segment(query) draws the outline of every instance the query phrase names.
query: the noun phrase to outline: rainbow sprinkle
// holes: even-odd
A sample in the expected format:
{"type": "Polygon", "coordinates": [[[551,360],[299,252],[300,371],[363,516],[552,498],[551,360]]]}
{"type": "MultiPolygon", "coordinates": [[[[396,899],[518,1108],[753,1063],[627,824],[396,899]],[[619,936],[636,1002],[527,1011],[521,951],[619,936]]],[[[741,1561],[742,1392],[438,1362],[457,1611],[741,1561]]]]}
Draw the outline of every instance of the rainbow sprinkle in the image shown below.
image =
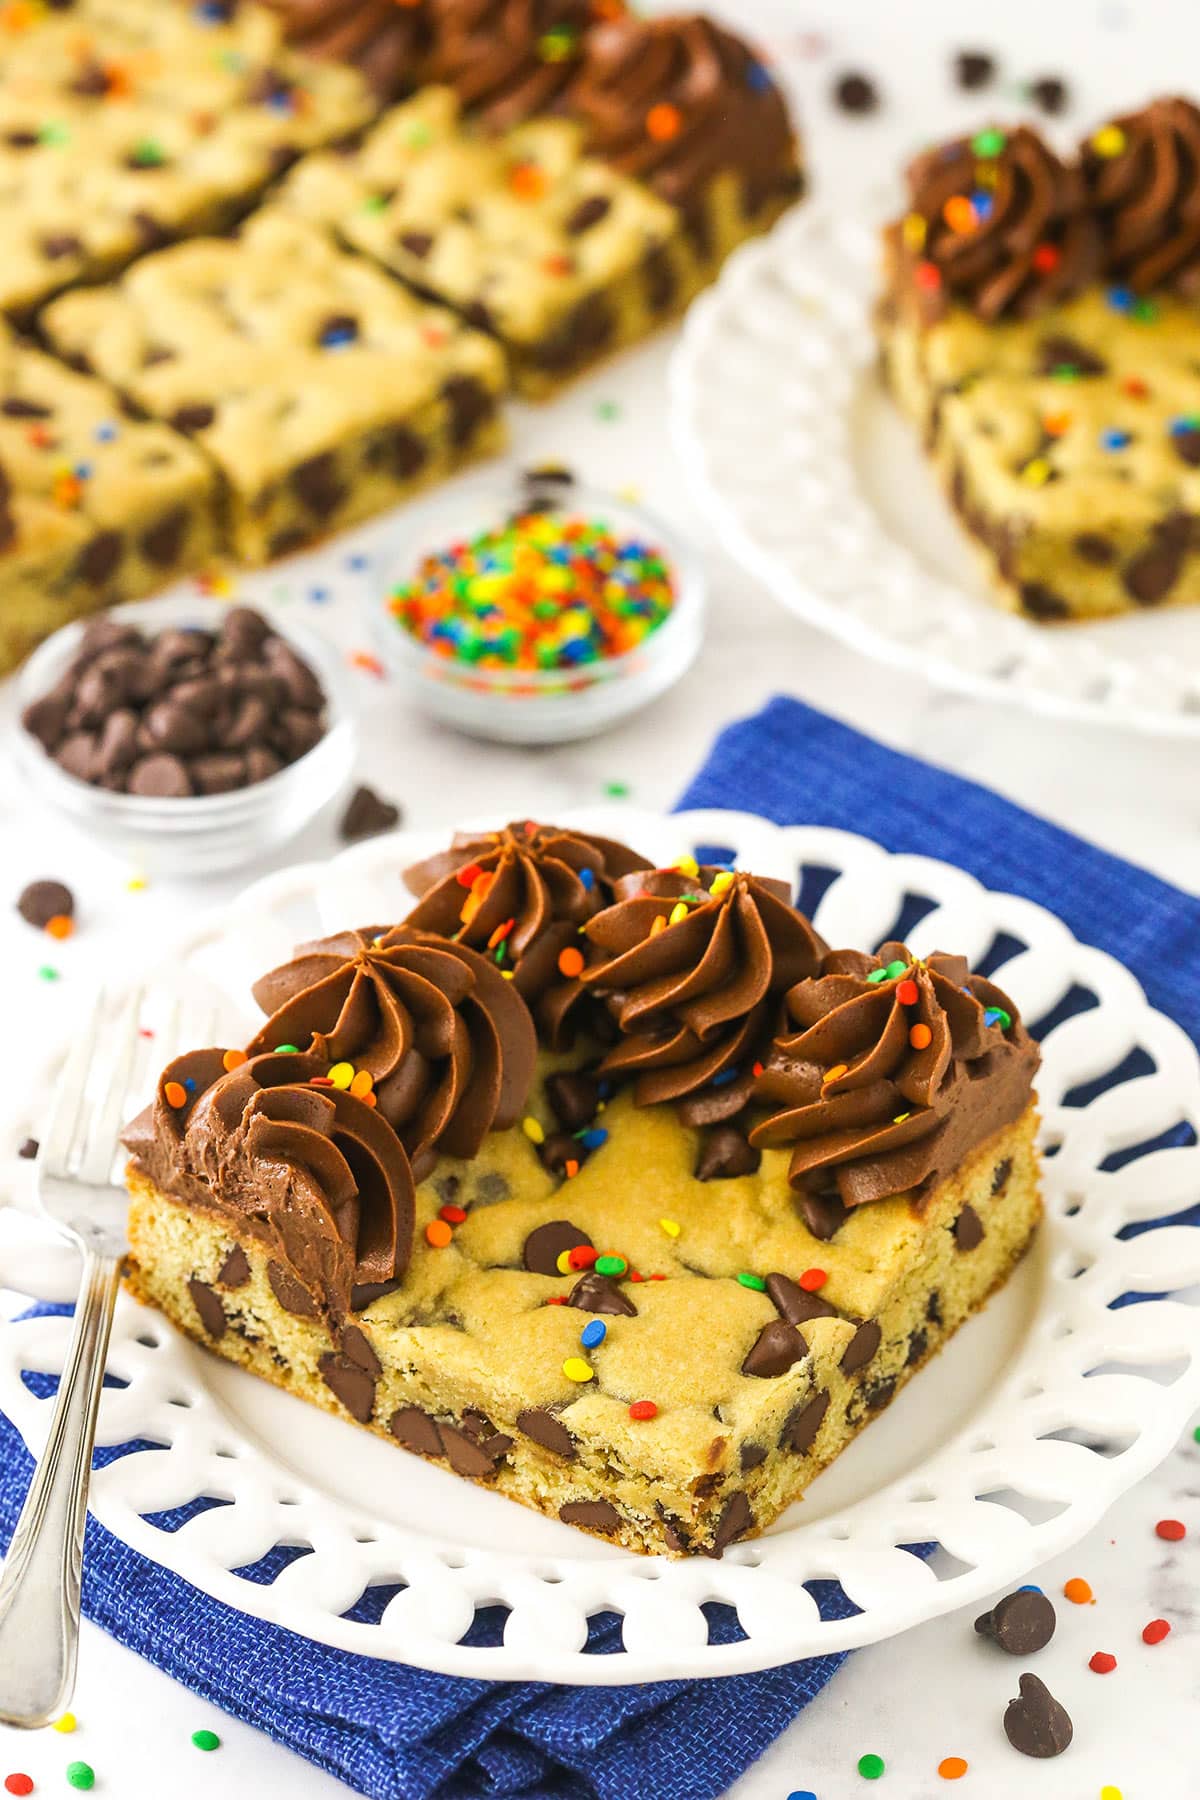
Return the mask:
{"type": "Polygon", "coordinates": [[[396,587],[387,605],[402,629],[440,656],[480,667],[557,672],[619,656],[633,649],[667,620],[677,599],[671,574],[660,551],[636,538],[620,535],[604,519],[538,510],[518,513],[503,525],[424,556],[413,579],[396,587]]]}

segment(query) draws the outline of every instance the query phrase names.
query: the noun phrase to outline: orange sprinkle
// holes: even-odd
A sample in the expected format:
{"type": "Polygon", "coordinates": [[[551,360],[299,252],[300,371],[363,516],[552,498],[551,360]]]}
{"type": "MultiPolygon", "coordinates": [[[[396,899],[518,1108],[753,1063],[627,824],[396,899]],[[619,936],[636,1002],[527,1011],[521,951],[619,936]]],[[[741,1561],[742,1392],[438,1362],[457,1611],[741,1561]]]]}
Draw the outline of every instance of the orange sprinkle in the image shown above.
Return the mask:
{"type": "Polygon", "coordinates": [[[569,946],[560,952],[557,965],[560,973],[569,979],[578,978],[584,967],[584,958],[582,954],[577,948],[569,946]]]}
{"type": "Polygon", "coordinates": [[[655,141],[661,142],[668,141],[678,135],[682,127],[682,116],[678,108],[668,102],[662,102],[651,107],[646,115],[645,126],[648,136],[655,141]]]}
{"type": "Polygon", "coordinates": [[[1048,436],[1055,437],[1060,437],[1068,430],[1071,422],[1071,415],[1067,413],[1045,414],[1042,421],[1043,429],[1048,436]]]}
{"type": "Polygon", "coordinates": [[[824,1084],[829,1084],[839,1079],[848,1072],[848,1066],[844,1063],[839,1063],[828,1070],[823,1078],[824,1084]]]}
{"type": "Polygon", "coordinates": [[[651,924],[649,935],[652,937],[657,935],[667,928],[667,919],[665,915],[658,914],[654,919],[651,924]]]}
{"type": "Polygon", "coordinates": [[[978,223],[975,208],[969,198],[964,195],[952,195],[943,205],[943,216],[948,226],[957,234],[965,234],[974,230],[978,223]]]}
{"type": "Polygon", "coordinates": [[[526,199],[537,199],[544,193],[546,184],[545,177],[541,169],[533,162],[521,162],[514,165],[509,176],[509,184],[511,189],[518,197],[526,199]]]}
{"type": "Polygon", "coordinates": [[[1145,398],[1149,392],[1148,384],[1141,378],[1136,376],[1128,376],[1123,379],[1121,383],[1122,390],[1127,396],[1138,399],[1145,398]]]}
{"type": "Polygon", "coordinates": [[[932,1032],[929,1026],[923,1023],[919,1023],[910,1028],[909,1037],[910,1046],[919,1051],[928,1047],[932,1041],[932,1032]]]}
{"type": "Polygon", "coordinates": [[[231,1072],[247,1061],[246,1053],[239,1049],[232,1048],[225,1051],[222,1059],[223,1067],[227,1072],[231,1072]]]}
{"type": "Polygon", "coordinates": [[[1064,1585],[1063,1592],[1065,1597],[1073,1603],[1079,1605],[1094,1603],[1094,1595],[1089,1583],[1085,1579],[1078,1577],[1069,1579],[1064,1585]]]}
{"type": "Polygon", "coordinates": [[[186,1104],[188,1097],[185,1087],[177,1081],[168,1081],[164,1086],[164,1098],[171,1107],[177,1109],[182,1107],[186,1104]]]}
{"type": "Polygon", "coordinates": [[[574,1159],[570,1159],[565,1162],[564,1168],[565,1176],[570,1179],[576,1176],[579,1170],[579,1162],[574,1159]]]}
{"type": "Polygon", "coordinates": [[[449,1245],[453,1235],[450,1225],[439,1217],[428,1223],[425,1228],[425,1236],[430,1245],[435,1248],[443,1248],[449,1245]]]}
{"type": "Polygon", "coordinates": [[[938,1774],[943,1778],[949,1780],[958,1780],[968,1771],[968,1764],[965,1759],[957,1756],[951,1756],[943,1759],[938,1766],[938,1774]]]}
{"type": "Polygon", "coordinates": [[[48,935],[59,940],[68,938],[74,932],[74,921],[69,915],[57,914],[47,920],[44,928],[48,935]]]}
{"type": "Polygon", "coordinates": [[[515,920],[510,918],[497,926],[488,939],[487,948],[493,951],[510,934],[515,924],[515,920]]]}
{"type": "Polygon", "coordinates": [[[361,1102],[369,1108],[374,1108],[377,1104],[377,1098],[374,1092],[366,1092],[358,1096],[361,1102]]]}
{"type": "Polygon", "coordinates": [[[367,1069],[359,1069],[354,1074],[349,1085],[349,1092],[357,1098],[362,1099],[373,1092],[373,1077],[367,1069]]]}

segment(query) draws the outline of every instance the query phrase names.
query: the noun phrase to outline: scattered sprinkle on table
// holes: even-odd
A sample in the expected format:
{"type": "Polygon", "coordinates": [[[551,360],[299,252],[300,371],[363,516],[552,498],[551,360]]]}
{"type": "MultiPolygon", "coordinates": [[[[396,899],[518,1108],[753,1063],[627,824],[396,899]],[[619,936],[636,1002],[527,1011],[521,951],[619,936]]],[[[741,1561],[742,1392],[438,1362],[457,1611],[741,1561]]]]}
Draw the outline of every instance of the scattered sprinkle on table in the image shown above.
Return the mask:
{"type": "Polygon", "coordinates": [[[77,1727],[77,1719],[73,1712],[67,1711],[53,1724],[53,1729],[59,1733],[66,1734],[74,1732],[77,1727]]]}
{"type": "Polygon", "coordinates": [[[944,1780],[958,1780],[967,1773],[968,1765],[965,1759],[957,1756],[950,1756],[945,1758],[939,1763],[937,1772],[944,1780]]]}
{"type": "Polygon", "coordinates": [[[1155,1527],[1156,1535],[1161,1539],[1172,1542],[1181,1541],[1186,1535],[1186,1527],[1182,1522],[1174,1519],[1163,1519],[1158,1521],[1155,1527]]]}
{"type": "Polygon", "coordinates": [[[1098,1651],[1091,1656],[1088,1665],[1089,1669],[1098,1674],[1108,1674],[1117,1668],[1117,1659],[1110,1653],[1098,1651]]]}
{"type": "Polygon", "coordinates": [[[1144,1642],[1148,1645],[1156,1645],[1165,1639],[1171,1631],[1170,1622],[1160,1618],[1151,1621],[1144,1627],[1141,1635],[1144,1642]]]}
{"type": "Polygon", "coordinates": [[[868,1780],[875,1780],[883,1775],[885,1768],[884,1759],[875,1753],[865,1753],[859,1760],[857,1766],[860,1776],[868,1780]]]}
{"type": "Polygon", "coordinates": [[[812,1790],[794,1790],[787,1798],[787,1800],[817,1800],[817,1797],[812,1790]]]}
{"type": "Polygon", "coordinates": [[[619,656],[634,649],[669,617],[677,599],[671,572],[660,550],[634,534],[599,517],[564,511],[520,511],[503,524],[424,555],[413,577],[393,589],[387,607],[403,631],[440,657],[484,669],[512,669],[539,672],[563,671],[619,656]]]}
{"type": "Polygon", "coordinates": [[[1078,1577],[1069,1579],[1064,1585],[1063,1592],[1065,1597],[1074,1604],[1081,1605],[1092,1603],[1094,1599],[1094,1595],[1089,1583],[1085,1579],[1078,1577]]]}
{"type": "Polygon", "coordinates": [[[1106,1784],[1100,1789],[1099,1800],[1123,1800],[1122,1790],[1111,1784],[1106,1784]]]}
{"type": "Polygon", "coordinates": [[[4,1786],[7,1793],[16,1796],[28,1796],[34,1792],[34,1782],[28,1774],[21,1772],[14,1772],[6,1776],[4,1786]]]}
{"type": "Polygon", "coordinates": [[[210,1752],[220,1747],[221,1740],[216,1733],[208,1729],[199,1729],[192,1734],[191,1743],[201,1751],[210,1752]]]}
{"type": "MultiPolygon", "coordinates": [[[[603,790],[606,797],[616,799],[629,798],[631,791],[630,784],[617,780],[605,782],[603,790]]],[[[1198,1426],[1195,1434],[1197,1442],[1200,1442],[1200,1427],[1198,1426]]]]}
{"type": "Polygon", "coordinates": [[[91,1790],[95,1783],[95,1773],[91,1765],[82,1761],[73,1761],[67,1766],[66,1777],[69,1785],[79,1790],[91,1790]]]}

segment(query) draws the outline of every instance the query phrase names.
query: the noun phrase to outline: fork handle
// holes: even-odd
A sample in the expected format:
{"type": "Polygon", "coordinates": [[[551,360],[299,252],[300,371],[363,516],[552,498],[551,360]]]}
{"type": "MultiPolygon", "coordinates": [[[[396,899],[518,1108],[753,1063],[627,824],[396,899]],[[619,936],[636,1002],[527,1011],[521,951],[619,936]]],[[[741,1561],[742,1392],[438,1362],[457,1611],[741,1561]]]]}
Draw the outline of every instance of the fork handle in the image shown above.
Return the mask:
{"type": "Polygon", "coordinates": [[[80,1621],[81,1584],[86,1505],[99,1402],[120,1271],[120,1260],[86,1247],[70,1348],[58,1391],[47,1443],[37,1465],[0,1578],[0,1722],[18,1727],[39,1728],[52,1720],[69,1701],[74,1688],[80,1621]]]}

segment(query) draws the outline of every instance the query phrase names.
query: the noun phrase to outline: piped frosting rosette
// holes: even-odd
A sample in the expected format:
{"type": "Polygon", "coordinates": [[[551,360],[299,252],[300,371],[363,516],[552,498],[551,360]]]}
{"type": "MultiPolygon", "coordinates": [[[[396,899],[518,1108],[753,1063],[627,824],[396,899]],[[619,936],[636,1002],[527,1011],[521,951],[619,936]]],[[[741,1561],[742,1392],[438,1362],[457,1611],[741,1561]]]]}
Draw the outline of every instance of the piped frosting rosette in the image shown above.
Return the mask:
{"type": "Polygon", "coordinates": [[[492,834],[457,834],[449,849],[407,869],[403,879],[420,900],[405,922],[411,928],[436,933],[470,946],[513,975],[513,985],[530,1007],[543,1037],[553,1050],[567,1046],[577,1026],[596,1016],[580,979],[589,949],[579,929],[614,898],[615,884],[622,877],[651,866],[646,859],[612,839],[524,820],[492,834]]]}
{"type": "Polygon", "coordinates": [[[1192,296],[1200,289],[1200,108],[1185,98],[1163,96],[1136,113],[1126,114],[1098,128],[1080,147],[1083,175],[1089,197],[1100,218],[1105,270],[1140,293],[1169,284],[1192,296]]]}
{"type": "Polygon", "coordinates": [[[673,868],[628,875],[617,882],[615,903],[588,923],[585,936],[604,958],[583,971],[583,984],[604,996],[621,1034],[599,1064],[601,1075],[631,1080],[638,1105],[675,1101],[688,1124],[714,1124],[738,1114],[754,1091],[753,1063],[774,1029],[781,996],[797,982],[817,972],[824,945],[806,918],[794,909],[785,883],[687,861],[673,868]]]}
{"type": "Polygon", "coordinates": [[[427,78],[454,87],[464,107],[479,113],[487,126],[504,131],[534,116],[553,110],[579,61],[585,33],[598,14],[591,0],[426,0],[431,42],[427,78]]]}
{"type": "Polygon", "coordinates": [[[907,172],[909,211],[892,231],[892,244],[923,318],[931,322],[943,316],[952,304],[963,304],[987,322],[1008,316],[1025,319],[1075,294],[1099,272],[1099,226],[1087,206],[1080,168],[1062,163],[1036,132],[1025,126],[1009,131],[991,125],[975,134],[934,147],[914,159],[907,172]]]}
{"type": "Polygon", "coordinates": [[[749,1134],[755,1146],[791,1146],[790,1181],[807,1194],[835,1193],[842,1206],[851,1207],[903,1192],[920,1196],[957,1167],[971,1150],[1020,1116],[1028,1104],[1039,1056],[1010,999],[987,978],[970,973],[965,958],[938,953],[915,960],[904,945],[890,942],[874,957],[848,950],[829,953],[817,975],[800,981],[785,997],[790,1027],[776,1038],[755,1085],[754,1104],[771,1109],[749,1134]]]}
{"type": "Polygon", "coordinates": [[[255,999],[271,1016],[247,1048],[251,1056],[286,1043],[320,1058],[332,1081],[364,1095],[403,1142],[418,1181],[429,1173],[438,1153],[467,1158],[476,1155],[487,1132],[511,1126],[523,1113],[538,1051],[532,1018],[519,993],[493,964],[467,947],[403,925],[387,931],[357,930],[300,946],[291,960],[254,984],[255,999]]]}
{"type": "Polygon", "coordinates": [[[404,1149],[391,1127],[363,1100],[331,1085],[323,1058],[296,1053],[269,1053],[247,1057],[242,1051],[205,1048],[175,1058],[161,1074],[154,1102],[130,1127],[123,1141],[159,1187],[230,1215],[269,1247],[271,1281],[287,1310],[345,1320],[357,1288],[391,1284],[403,1276],[411,1254],[414,1223],[414,1178],[404,1149]]]}
{"type": "Polygon", "coordinates": [[[355,64],[376,92],[384,98],[395,97],[411,84],[428,48],[429,28],[427,0],[266,0],[269,6],[282,20],[287,39],[312,56],[355,64]]]}

